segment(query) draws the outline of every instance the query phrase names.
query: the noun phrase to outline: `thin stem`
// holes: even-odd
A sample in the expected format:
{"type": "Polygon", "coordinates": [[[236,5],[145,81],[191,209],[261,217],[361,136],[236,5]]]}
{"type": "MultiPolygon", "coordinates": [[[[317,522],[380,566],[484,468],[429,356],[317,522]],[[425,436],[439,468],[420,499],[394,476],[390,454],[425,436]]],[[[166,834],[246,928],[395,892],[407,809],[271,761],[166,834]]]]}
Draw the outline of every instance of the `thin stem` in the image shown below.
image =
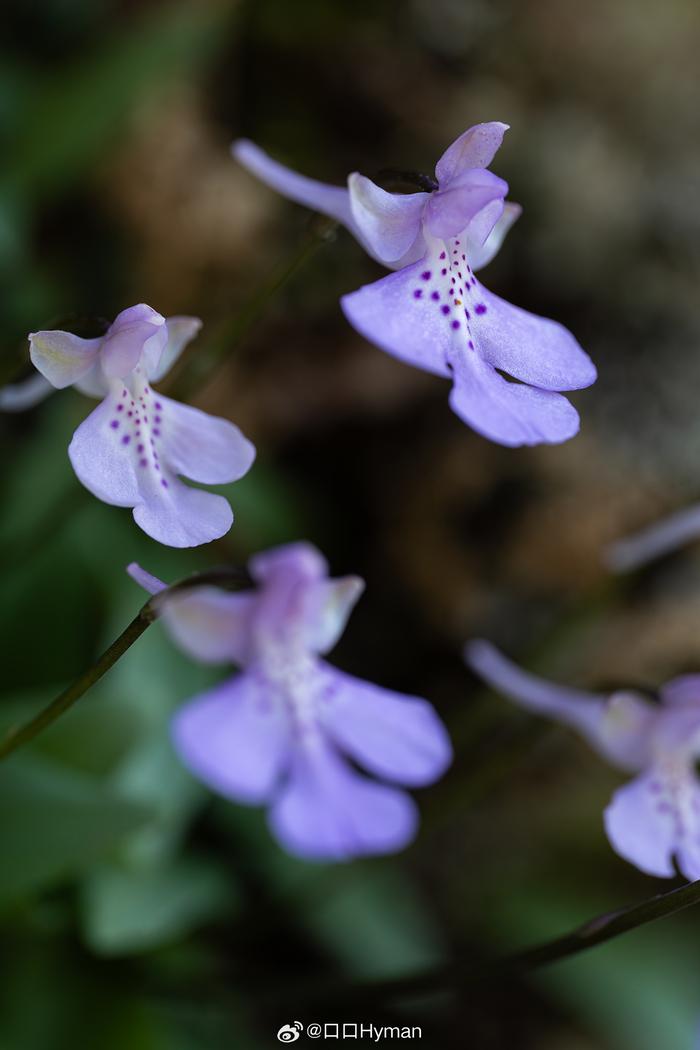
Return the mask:
{"type": "Polygon", "coordinates": [[[224,325],[216,340],[209,347],[187,363],[167,392],[175,398],[189,397],[210,379],[211,372],[234,347],[239,344],[264,314],[271,299],[322,245],[332,240],[338,228],[338,222],[316,214],[311,220],[308,233],[294,256],[275,269],[269,279],[242,307],[228,323],[224,325]]]}
{"type": "Polygon", "coordinates": [[[137,615],[120,635],[93,665],[84,672],[69,686],[35,716],[22,726],[11,728],[0,742],[0,760],[4,759],[19,748],[33,739],[74,705],[124,654],[144,632],[157,617],[157,612],[153,611],[150,600],[142,608],[137,615]]]}
{"type": "MultiPolygon", "coordinates": [[[[700,880],[648,899],[644,902],[598,916],[567,934],[524,951],[489,962],[474,959],[458,960],[437,968],[404,978],[377,981],[349,986],[317,986],[310,996],[314,1001],[318,997],[336,1004],[359,1001],[364,1005],[368,1002],[382,1004],[469,984],[500,979],[506,976],[517,976],[577,955],[632,930],[700,903],[700,880]]],[[[290,997],[294,997],[294,989],[290,989],[290,997]]]]}
{"type": "Polygon", "coordinates": [[[165,589],[148,600],[125,629],[92,666],[85,671],[50,703],[23,725],[11,728],[0,742],[0,761],[6,758],[22,746],[32,740],[73,706],[118,661],[160,615],[163,599],[169,595],[209,584],[235,589],[251,584],[250,578],[245,570],[236,568],[222,568],[196,574],[165,589]]]}

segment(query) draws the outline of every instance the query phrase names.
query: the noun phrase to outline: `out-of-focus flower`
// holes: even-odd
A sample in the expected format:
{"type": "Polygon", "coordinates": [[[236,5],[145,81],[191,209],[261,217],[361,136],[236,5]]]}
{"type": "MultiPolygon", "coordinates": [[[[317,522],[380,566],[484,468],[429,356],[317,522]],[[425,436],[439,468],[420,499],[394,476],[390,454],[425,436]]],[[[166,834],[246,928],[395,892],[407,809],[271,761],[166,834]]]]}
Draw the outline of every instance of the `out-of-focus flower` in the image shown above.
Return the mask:
{"type": "Polygon", "coordinates": [[[615,572],[625,572],[632,571],[655,559],[671,552],[684,545],[700,538],[700,505],[693,505],[668,516],[633,535],[618,540],[608,546],[604,555],[606,564],[615,572]]]}
{"type": "Polygon", "coordinates": [[[373,258],[397,272],[345,296],[340,302],[348,319],[366,338],[405,362],[453,380],[450,406],[466,423],[491,440],[511,446],[561,442],[575,435],[580,424],[576,410],[558,391],[582,388],[594,382],[597,370],[571,334],[558,323],[528,313],[485,290],[473,273],[492,259],[521,208],[504,202],[507,184],[487,169],[501,142],[508,125],[492,121],[466,130],[439,159],[430,191],[407,194],[389,193],[358,172],[349,175],[347,188],[329,186],[291,172],[246,139],[235,143],[232,151],[241,164],[277,191],[344,224],[373,258]],[[519,382],[509,382],[500,372],[506,372],[519,382]]]}
{"type": "Polygon", "coordinates": [[[77,429],[69,446],[69,457],[80,482],[101,500],[117,506],[132,507],[135,521],[147,534],[162,543],[178,548],[204,544],[227,533],[234,518],[226,498],[181,483],[178,474],[207,485],[236,481],[250,469],[256,450],[233,423],[163,397],[151,388],[151,382],[161,379],[202,326],[196,317],[165,318],[144,303],[122,311],[102,338],[85,339],[63,331],[40,331],[29,335],[31,359],[37,369],[57,389],[72,385],[85,394],[105,399],[77,429]]]}
{"type": "Polygon", "coordinates": [[[638,775],[615,793],[603,816],[609,841],[617,853],[646,873],[662,877],[675,877],[674,858],[681,872],[690,880],[700,879],[700,783],[695,767],[700,755],[700,675],[688,675],[671,680],[659,690],[659,704],[634,691],[617,692],[607,696],[569,688],[546,682],[520,669],[484,640],[469,642],[464,653],[467,664],[490,685],[524,707],[577,729],[595,750],[620,769],[638,775]]]}
{"type": "MultiPolygon", "coordinates": [[[[430,704],[423,699],[394,693],[331,668],[321,657],[335,645],[364,586],[357,576],[329,580],[326,561],[314,547],[300,542],[258,554],[250,562],[250,572],[258,587],[252,591],[233,594],[209,587],[169,595],[162,600],[162,617],[174,640],[188,654],[205,663],[234,662],[243,671],[185,705],[173,720],[173,740],[184,763],[213,790],[240,803],[269,805],[270,830],[290,853],[314,860],[339,860],[400,850],[415,836],[418,820],[415,804],[405,791],[359,774],[345,759],[351,759],[378,779],[409,787],[427,785],[442,775],[452,759],[447,732],[430,704]]],[[[165,585],[133,564],[128,571],[137,582],[154,595],[165,585]]]]}

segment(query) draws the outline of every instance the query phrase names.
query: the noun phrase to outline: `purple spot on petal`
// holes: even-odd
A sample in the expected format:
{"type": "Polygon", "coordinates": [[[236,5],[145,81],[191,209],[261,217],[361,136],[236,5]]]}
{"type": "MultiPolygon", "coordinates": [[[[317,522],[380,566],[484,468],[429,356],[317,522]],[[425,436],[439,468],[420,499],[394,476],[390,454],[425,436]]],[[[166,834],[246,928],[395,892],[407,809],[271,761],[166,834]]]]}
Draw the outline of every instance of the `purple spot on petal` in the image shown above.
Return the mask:
{"type": "Polygon", "coordinates": [[[426,270],[421,274],[421,278],[425,281],[427,281],[431,279],[432,274],[430,270],[426,270]]]}
{"type": "Polygon", "coordinates": [[[121,403],[116,406],[116,411],[118,412],[122,412],[124,407],[121,403]]]}
{"type": "Polygon", "coordinates": [[[162,405],[160,402],[156,401],[154,404],[155,409],[159,411],[162,409],[162,405]]]}
{"type": "Polygon", "coordinates": [[[443,252],[441,252],[439,257],[442,261],[443,260],[446,258],[446,253],[444,250],[443,252]]]}
{"type": "Polygon", "coordinates": [[[421,299],[423,294],[422,290],[420,289],[416,289],[413,294],[414,299],[421,299]]]}
{"type": "Polygon", "coordinates": [[[468,345],[468,346],[470,350],[474,350],[474,345],[472,340],[469,340],[468,345]]]}
{"type": "Polygon", "coordinates": [[[475,307],[476,314],[481,315],[485,314],[487,311],[486,305],[482,303],[478,303],[475,307]]]}
{"type": "Polygon", "coordinates": [[[447,274],[447,270],[448,269],[444,268],[441,271],[441,275],[444,276],[447,274]]]}
{"type": "Polygon", "coordinates": [[[164,488],[168,488],[168,482],[165,478],[161,478],[161,483],[164,488]]]}
{"type": "Polygon", "coordinates": [[[460,328],[460,322],[456,320],[453,320],[451,325],[452,329],[456,330],[460,328]]]}
{"type": "Polygon", "coordinates": [[[449,314],[450,312],[450,307],[447,305],[443,305],[441,308],[441,312],[445,315],[449,314]]]}
{"type": "Polygon", "coordinates": [[[160,431],[158,428],[154,428],[153,433],[154,435],[159,436],[160,436],[160,431]]]}
{"type": "Polygon", "coordinates": [[[131,410],[127,412],[127,416],[130,418],[133,417],[133,413],[131,410]]]}
{"type": "Polygon", "coordinates": [[[137,450],[139,453],[143,453],[144,449],[144,445],[143,444],[139,444],[138,443],[137,450]]]}
{"type": "Polygon", "coordinates": [[[122,445],[127,445],[129,444],[131,439],[129,435],[124,435],[121,440],[122,445]]]}
{"type": "Polygon", "coordinates": [[[126,398],[128,394],[128,391],[125,389],[123,389],[122,394],[122,398],[126,398]]]}
{"type": "Polygon", "coordinates": [[[116,429],[119,428],[119,420],[115,419],[111,421],[110,425],[112,429],[116,429]]]}
{"type": "Polygon", "coordinates": [[[139,464],[142,468],[147,466],[148,462],[146,458],[141,458],[139,462],[139,464]]]}
{"type": "Polygon", "coordinates": [[[459,240],[455,240],[455,245],[459,245],[460,243],[460,241],[459,240]]]}
{"type": "Polygon", "coordinates": [[[160,424],[162,420],[160,416],[156,415],[154,421],[156,424],[160,424]]]}
{"type": "Polygon", "coordinates": [[[439,301],[440,297],[440,296],[439,292],[435,291],[434,290],[431,294],[431,299],[434,301],[439,301]]]}

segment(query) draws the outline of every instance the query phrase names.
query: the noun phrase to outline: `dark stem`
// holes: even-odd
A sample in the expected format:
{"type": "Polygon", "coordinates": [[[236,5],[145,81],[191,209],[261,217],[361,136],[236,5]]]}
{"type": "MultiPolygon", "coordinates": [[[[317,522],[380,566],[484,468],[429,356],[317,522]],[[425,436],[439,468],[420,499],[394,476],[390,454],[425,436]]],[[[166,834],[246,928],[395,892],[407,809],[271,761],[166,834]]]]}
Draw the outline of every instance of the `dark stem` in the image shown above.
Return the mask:
{"type": "Polygon", "coordinates": [[[150,598],[127,627],[99,658],[70,685],[36,715],[23,725],[11,728],[0,742],[0,761],[6,758],[22,746],[32,740],[73,706],[118,661],[159,616],[163,601],[170,595],[206,585],[215,585],[230,589],[238,589],[250,585],[251,580],[245,569],[225,568],[198,573],[167,588],[150,598]]]}
{"type": "MultiPolygon", "coordinates": [[[[306,989],[308,1001],[323,1001],[334,1006],[358,1003],[363,1006],[398,1001],[465,985],[520,975],[574,956],[630,931],[700,903],[700,880],[648,899],[641,903],[604,914],[588,921],[573,931],[548,942],[496,960],[461,959],[409,977],[349,985],[315,983],[312,989],[306,989]]],[[[302,1001],[303,990],[287,986],[281,994],[283,1000],[302,1001]]]]}

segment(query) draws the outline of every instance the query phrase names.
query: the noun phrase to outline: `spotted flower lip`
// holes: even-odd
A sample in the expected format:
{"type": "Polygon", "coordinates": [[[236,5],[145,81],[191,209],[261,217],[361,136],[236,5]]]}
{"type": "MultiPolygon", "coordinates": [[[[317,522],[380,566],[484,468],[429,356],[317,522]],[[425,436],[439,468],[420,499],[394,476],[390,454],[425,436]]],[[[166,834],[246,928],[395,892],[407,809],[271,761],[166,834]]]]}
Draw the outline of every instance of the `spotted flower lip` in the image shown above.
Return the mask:
{"type": "Polygon", "coordinates": [[[474,274],[494,257],[521,208],[504,200],[509,186],[488,169],[508,126],[498,121],[470,127],[449,146],[436,165],[437,190],[407,194],[389,193],[356,171],[348,177],[347,188],[326,185],[288,170],[246,139],[233,143],[233,155],[246,169],[283,195],[341,221],[373,258],[395,272],[342,297],[341,306],[349,322],[368,340],[405,362],[453,381],[450,406],[471,427],[489,439],[508,446],[565,442],[579,429],[578,413],[560,391],[584,388],[596,380],[596,368],[572,335],[557,322],[531,314],[502,300],[482,286],[474,274]]]}
{"type": "MultiPolygon", "coordinates": [[[[419,816],[411,797],[397,786],[418,787],[438,779],[452,761],[448,734],[431,705],[424,699],[396,693],[341,672],[320,658],[336,644],[365,585],[357,576],[329,580],[327,563],[315,547],[300,542],[259,553],[248,564],[256,589],[232,594],[210,586],[164,596],[160,616],[174,641],[190,656],[205,663],[235,663],[241,673],[183,705],[172,725],[173,743],[184,764],[215,792],[242,804],[267,805],[270,830],[288,852],[310,860],[342,861],[359,856],[394,852],[406,846],[416,834],[419,816]],[[359,773],[347,759],[364,768],[372,778],[359,773]]],[[[158,594],[166,585],[133,563],[127,572],[149,593],[158,594]]]]}
{"type": "Polygon", "coordinates": [[[219,484],[238,480],[248,471],[255,457],[255,449],[234,424],[158,394],[150,384],[162,378],[202,326],[195,317],[165,318],[144,303],[122,311],[101,338],[84,339],[64,331],[40,331],[29,335],[31,362],[53,387],[62,388],[72,385],[87,395],[104,399],[77,429],[67,451],[76,474],[84,486],[105,503],[132,508],[134,519],[144,532],[161,543],[177,548],[204,544],[227,533],[234,517],[225,497],[185,485],[179,475],[204,484],[219,484]]]}
{"type": "Polygon", "coordinates": [[[700,674],[677,677],[660,688],[658,704],[634,690],[605,695],[564,687],[541,679],[520,669],[485,640],[470,641],[465,650],[465,661],[486,683],[527,709],[576,729],[611,765],[637,775],[615,793],[604,814],[605,829],[611,845],[618,854],[644,872],[661,877],[675,877],[674,859],[683,876],[692,881],[700,878],[700,785],[695,768],[700,754],[700,674]]]}

